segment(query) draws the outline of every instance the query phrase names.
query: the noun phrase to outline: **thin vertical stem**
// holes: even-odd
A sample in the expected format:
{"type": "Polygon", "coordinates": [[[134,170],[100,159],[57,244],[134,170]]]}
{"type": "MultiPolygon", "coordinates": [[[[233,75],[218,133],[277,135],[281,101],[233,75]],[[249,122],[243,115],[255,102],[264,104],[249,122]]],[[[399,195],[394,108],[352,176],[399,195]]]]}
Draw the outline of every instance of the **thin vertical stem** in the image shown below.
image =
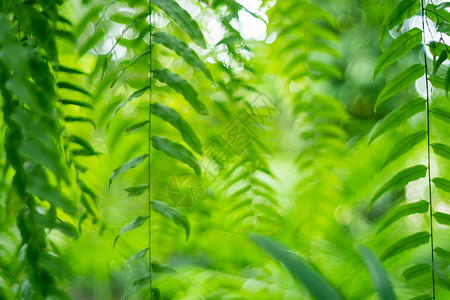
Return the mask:
{"type": "MultiPolygon", "coordinates": [[[[427,60],[426,49],[424,49],[424,60],[426,83],[426,110],[427,132],[427,156],[428,178],[429,207],[430,227],[431,250],[432,276],[432,283],[433,299],[435,299],[435,275],[434,252],[433,226],[433,210],[432,195],[431,186],[432,188],[431,179],[431,170],[430,147],[430,98],[429,94],[428,73],[428,67],[427,60]]],[[[425,19],[426,13],[425,11],[424,0],[421,0],[423,36],[423,40],[424,46],[426,46],[425,33],[425,19]]]]}
{"type": "Polygon", "coordinates": [[[149,108],[148,119],[149,123],[148,128],[148,161],[147,159],[148,167],[148,204],[149,226],[148,230],[149,240],[149,247],[148,251],[149,255],[149,276],[150,296],[150,300],[154,299],[153,298],[152,273],[152,218],[151,185],[151,145],[152,141],[151,137],[152,125],[152,0],[149,0],[149,5],[148,9],[149,13],[149,31],[150,35],[149,42],[149,72],[150,70],[149,79],[149,108]]]}

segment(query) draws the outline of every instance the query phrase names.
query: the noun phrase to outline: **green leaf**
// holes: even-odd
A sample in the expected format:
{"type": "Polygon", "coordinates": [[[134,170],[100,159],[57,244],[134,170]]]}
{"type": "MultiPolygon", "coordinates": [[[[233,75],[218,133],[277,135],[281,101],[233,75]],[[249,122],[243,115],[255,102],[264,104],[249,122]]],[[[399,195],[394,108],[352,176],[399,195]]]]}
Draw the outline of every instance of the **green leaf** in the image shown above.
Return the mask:
{"type": "Polygon", "coordinates": [[[436,211],[433,215],[437,222],[444,225],[449,225],[450,227],[450,215],[448,214],[436,211]]]}
{"type": "Polygon", "coordinates": [[[125,100],[118,105],[114,110],[107,124],[107,129],[109,126],[111,121],[120,109],[126,105],[126,104],[134,99],[142,96],[150,87],[151,86],[147,86],[138,90],[137,90],[125,100]]]}
{"type": "Polygon", "coordinates": [[[72,68],[59,65],[57,69],[58,72],[62,72],[72,74],[87,75],[84,72],[77,69],[72,68]]]}
{"type": "Polygon", "coordinates": [[[88,96],[92,96],[88,91],[83,88],[78,86],[74,84],[69,82],[62,81],[57,83],[58,88],[62,89],[66,89],[79,92],[88,96]]]}
{"type": "Polygon", "coordinates": [[[400,123],[407,120],[418,113],[424,111],[426,108],[426,100],[422,98],[416,98],[406,102],[401,106],[396,109],[390,113],[375,126],[371,133],[369,137],[369,144],[377,137],[390,129],[397,128],[400,123]]]}
{"type": "Polygon", "coordinates": [[[450,88],[450,68],[448,68],[445,78],[444,86],[445,90],[445,93],[448,98],[448,92],[450,88]]]}
{"type": "Polygon", "coordinates": [[[438,119],[444,121],[449,124],[450,124],[450,112],[447,108],[440,106],[438,107],[434,107],[430,108],[430,111],[433,116],[438,119]]]}
{"type": "Polygon", "coordinates": [[[147,120],[145,121],[139,122],[135,124],[130,127],[126,128],[126,135],[128,135],[136,131],[149,123],[149,121],[147,120]]]}
{"type": "Polygon", "coordinates": [[[119,235],[117,235],[114,241],[113,248],[114,248],[116,243],[120,236],[132,230],[141,226],[146,222],[149,217],[148,215],[140,215],[132,220],[131,222],[124,227],[122,229],[119,235]]]}
{"type": "Polygon", "coordinates": [[[73,143],[75,143],[83,147],[84,150],[91,155],[97,155],[100,153],[96,151],[95,150],[92,146],[91,146],[89,142],[84,139],[80,137],[75,135],[71,135],[69,138],[69,141],[73,143]]]}
{"type": "Polygon", "coordinates": [[[141,185],[130,187],[125,189],[129,194],[128,193],[128,197],[135,197],[140,195],[144,193],[148,188],[148,184],[141,184],[141,185]]]}
{"type": "Polygon", "coordinates": [[[433,300],[433,297],[432,296],[428,294],[423,294],[425,295],[416,296],[418,297],[411,298],[408,300],[433,300]]]}
{"type": "Polygon", "coordinates": [[[370,202],[368,209],[372,206],[375,201],[385,193],[393,189],[400,188],[406,186],[409,182],[414,181],[426,176],[427,171],[427,167],[424,165],[415,165],[415,166],[407,168],[399,172],[395,175],[387,182],[380,188],[376,192],[370,202]]]}
{"type": "Polygon", "coordinates": [[[65,116],[64,118],[66,122],[86,122],[92,124],[94,128],[96,127],[95,123],[92,119],[88,117],[74,116],[65,116]]]}
{"type": "Polygon", "coordinates": [[[383,168],[393,161],[395,160],[412,149],[418,144],[425,139],[426,135],[427,135],[427,131],[423,130],[409,135],[403,138],[396,143],[392,148],[381,167],[382,168],[383,168]]]}
{"type": "Polygon", "coordinates": [[[421,201],[406,204],[399,206],[395,208],[385,217],[383,222],[379,226],[377,230],[377,234],[378,234],[385,229],[395,222],[404,217],[412,214],[421,213],[427,213],[429,205],[428,201],[424,200],[419,200],[421,201]]]}
{"type": "Polygon", "coordinates": [[[163,68],[159,68],[152,71],[155,78],[159,81],[166,84],[177,92],[185,98],[197,112],[203,115],[208,115],[208,112],[205,106],[202,102],[198,100],[198,95],[194,88],[184,79],[178,75],[169,71],[169,70],[163,68]]]}
{"type": "Polygon", "coordinates": [[[343,298],[339,294],[330,284],[315,268],[284,245],[277,241],[268,237],[257,234],[251,233],[247,236],[261,248],[286,267],[292,274],[298,280],[307,288],[313,297],[319,300],[338,300],[343,298]]]}
{"type": "Polygon", "coordinates": [[[147,158],[148,154],[144,153],[146,154],[139,155],[139,156],[132,159],[114,170],[110,178],[109,185],[111,185],[112,181],[118,177],[121,174],[127,171],[132,168],[134,168],[140,164],[147,158]]]}
{"type": "Polygon", "coordinates": [[[383,44],[389,30],[390,30],[396,26],[402,24],[406,19],[411,17],[416,14],[420,7],[420,1],[416,0],[403,0],[396,6],[384,20],[380,28],[379,36],[380,40],[380,45],[383,49],[383,44]]]}
{"type": "Polygon", "coordinates": [[[374,108],[375,112],[379,106],[384,102],[398,93],[414,82],[425,74],[425,69],[424,65],[420,64],[416,64],[409,67],[400,73],[388,82],[379,95],[376,102],[374,108]]]}
{"type": "Polygon", "coordinates": [[[419,232],[403,238],[387,248],[381,256],[381,260],[384,261],[397,255],[405,251],[416,248],[421,245],[425,244],[429,242],[430,234],[425,231],[423,232],[419,232]]]}
{"type": "Polygon", "coordinates": [[[157,273],[177,273],[175,269],[174,269],[168,265],[166,265],[162,264],[157,261],[153,260],[151,264],[152,266],[152,272],[157,273]]]}
{"type": "Polygon", "coordinates": [[[185,215],[178,209],[170,206],[164,202],[163,202],[156,200],[152,201],[152,207],[155,211],[172,220],[175,224],[184,228],[185,229],[186,239],[187,240],[189,239],[190,231],[190,225],[189,221],[185,215]]]}
{"type": "Polygon", "coordinates": [[[200,154],[202,154],[202,145],[199,139],[187,121],[185,121],[177,111],[172,108],[165,105],[157,102],[152,104],[152,114],[156,115],[165,121],[169,123],[174,127],[180,132],[182,136],[184,141],[195,151],[200,154]]]}
{"type": "Polygon", "coordinates": [[[443,157],[443,158],[450,159],[450,147],[444,144],[440,143],[432,143],[431,146],[436,154],[443,157]]]}
{"type": "Polygon", "coordinates": [[[426,263],[421,263],[408,268],[402,272],[402,280],[407,282],[408,281],[412,280],[429,273],[431,272],[431,268],[430,264],[426,263]]]}
{"type": "Polygon", "coordinates": [[[151,277],[149,276],[145,276],[147,277],[144,277],[134,281],[132,285],[127,289],[121,299],[121,300],[125,300],[129,298],[131,295],[140,290],[148,286],[151,277]]]}
{"type": "Polygon", "coordinates": [[[160,136],[152,136],[152,146],[156,149],[163,152],[167,155],[180,161],[188,165],[194,170],[197,175],[201,175],[201,169],[199,163],[192,153],[181,144],[175,143],[170,140],[160,136]]]}
{"type": "Polygon", "coordinates": [[[421,43],[422,39],[422,31],[418,28],[414,28],[404,33],[392,42],[387,48],[381,55],[378,60],[375,67],[373,75],[374,80],[380,72],[385,68],[394,62],[399,58],[406,54],[415,47],[421,43]]]}
{"type": "Polygon", "coordinates": [[[118,80],[124,72],[127,69],[132,66],[142,58],[149,54],[150,54],[151,50],[148,50],[135,56],[122,70],[118,73],[116,77],[113,81],[110,86],[111,88],[116,84],[118,80]]]}
{"type": "Polygon", "coordinates": [[[92,105],[86,102],[82,101],[74,100],[65,99],[61,99],[58,101],[64,105],[73,105],[83,107],[92,108],[92,105]]]}
{"type": "Polygon", "coordinates": [[[145,257],[145,256],[149,249],[149,247],[147,247],[143,249],[136,254],[130,257],[127,261],[129,263],[135,260],[140,259],[144,257],[145,257]]]}
{"type": "Polygon", "coordinates": [[[445,260],[448,262],[450,262],[450,252],[442,248],[438,247],[437,246],[434,250],[434,251],[436,254],[436,255],[445,260]]]}
{"type": "Polygon", "coordinates": [[[358,244],[357,249],[359,253],[362,257],[370,273],[372,279],[373,285],[377,292],[380,300],[394,300],[396,299],[391,282],[383,266],[377,256],[368,248],[358,244]]]}
{"type": "Polygon", "coordinates": [[[167,33],[163,32],[157,32],[153,34],[153,42],[158,43],[174,51],[181,57],[190,65],[194,68],[202,72],[209,81],[214,82],[211,74],[202,60],[198,57],[197,53],[193,50],[185,43],[181,40],[167,33]]]}
{"type": "Polygon", "coordinates": [[[432,179],[432,181],[437,188],[449,193],[450,193],[450,181],[446,179],[437,177],[436,177],[432,179]]]}
{"type": "Polygon", "coordinates": [[[206,49],[205,41],[202,33],[198,25],[194,19],[180,6],[173,0],[154,0],[151,2],[162,10],[180,26],[191,38],[195,43],[204,49],[206,49]]]}

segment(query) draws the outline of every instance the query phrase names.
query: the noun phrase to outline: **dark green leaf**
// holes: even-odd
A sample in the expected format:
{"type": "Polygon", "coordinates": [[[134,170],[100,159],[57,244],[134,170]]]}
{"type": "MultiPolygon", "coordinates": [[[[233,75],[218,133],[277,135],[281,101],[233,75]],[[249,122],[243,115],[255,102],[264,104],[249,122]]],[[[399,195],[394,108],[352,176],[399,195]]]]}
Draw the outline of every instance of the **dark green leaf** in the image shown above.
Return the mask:
{"type": "Polygon", "coordinates": [[[424,165],[415,165],[415,166],[407,168],[399,172],[395,175],[387,182],[380,188],[376,192],[370,202],[368,209],[372,206],[374,202],[386,192],[396,188],[400,188],[406,186],[410,182],[426,176],[427,171],[427,167],[424,165]]]}
{"type": "Polygon", "coordinates": [[[440,143],[434,143],[430,145],[435,153],[435,154],[439,155],[447,159],[450,159],[450,147],[444,144],[440,143]]]}
{"type": "Polygon", "coordinates": [[[60,72],[70,73],[71,74],[76,74],[85,75],[87,74],[77,69],[72,68],[63,66],[61,65],[59,65],[57,70],[60,72]]]}
{"type": "Polygon", "coordinates": [[[69,82],[61,81],[62,82],[58,82],[57,85],[60,89],[66,89],[79,92],[86,95],[91,96],[91,94],[86,90],[85,89],[74,84],[69,82]]]}
{"type": "Polygon", "coordinates": [[[438,256],[448,262],[450,262],[450,252],[442,248],[438,247],[437,246],[434,250],[434,251],[436,254],[438,256]]]}
{"type": "Polygon", "coordinates": [[[431,295],[425,294],[423,295],[418,296],[416,297],[408,299],[410,300],[433,300],[433,297],[431,295]]]}
{"type": "Polygon", "coordinates": [[[373,285],[378,294],[379,300],[394,300],[396,299],[391,282],[383,266],[377,256],[368,248],[358,244],[357,249],[359,253],[363,258],[364,262],[370,273],[372,280],[373,285]]]}
{"type": "Polygon", "coordinates": [[[446,75],[444,84],[445,92],[445,93],[448,98],[448,94],[450,87],[450,68],[448,68],[446,75]]]}
{"type": "Polygon", "coordinates": [[[83,101],[73,100],[66,99],[62,99],[58,101],[60,102],[64,105],[73,105],[83,107],[92,108],[92,105],[88,103],[83,101]]]}
{"type": "Polygon", "coordinates": [[[400,73],[388,82],[384,88],[380,93],[375,104],[374,108],[375,112],[379,106],[384,102],[401,91],[421,77],[425,74],[425,69],[424,65],[420,64],[416,64],[409,67],[400,73]]]}
{"type": "Polygon", "coordinates": [[[163,202],[156,200],[152,201],[152,208],[157,212],[170,219],[176,224],[179,226],[183,227],[185,230],[186,236],[186,240],[188,240],[190,233],[190,225],[189,221],[185,215],[178,209],[170,206],[164,202],[163,202]]]}
{"type": "Polygon", "coordinates": [[[134,168],[140,164],[147,158],[148,154],[143,154],[139,156],[132,159],[114,170],[110,178],[109,185],[111,185],[112,181],[118,177],[121,174],[127,171],[132,168],[134,168]]]}
{"type": "Polygon", "coordinates": [[[436,211],[433,215],[437,222],[444,225],[449,225],[450,227],[450,215],[448,214],[436,211]]]}
{"type": "Polygon", "coordinates": [[[209,71],[203,61],[198,57],[197,53],[181,40],[171,35],[164,32],[157,32],[153,34],[153,41],[162,45],[174,51],[181,57],[190,65],[195,69],[199,70],[204,74],[207,79],[213,82],[213,79],[209,71]]]}
{"type": "Polygon", "coordinates": [[[201,47],[205,49],[206,47],[205,41],[202,33],[198,25],[194,19],[180,6],[173,0],[153,0],[152,3],[161,9],[171,18],[190,36],[193,41],[201,47]]]}
{"type": "Polygon", "coordinates": [[[202,145],[200,141],[191,127],[188,122],[185,121],[177,111],[172,108],[165,105],[157,102],[152,104],[152,114],[156,115],[165,121],[169,123],[174,127],[180,132],[182,136],[184,141],[195,151],[200,154],[202,154],[202,145]]]}
{"type": "Polygon", "coordinates": [[[65,116],[64,118],[66,122],[86,122],[92,124],[94,127],[95,129],[95,123],[92,119],[88,117],[70,116],[65,116]]]}
{"type": "Polygon", "coordinates": [[[420,213],[425,213],[428,211],[429,203],[424,200],[417,201],[419,202],[408,203],[395,208],[385,217],[384,221],[380,224],[378,228],[377,233],[378,234],[389,226],[403,217],[413,214],[420,213]]]}
{"type": "Polygon", "coordinates": [[[391,150],[387,156],[381,168],[383,168],[387,165],[412,149],[418,144],[425,139],[426,135],[427,135],[427,131],[423,130],[409,135],[403,138],[396,143],[391,150]]]}
{"type": "Polygon", "coordinates": [[[252,240],[261,248],[282,264],[308,289],[312,296],[319,300],[337,300],[342,299],[340,295],[318,271],[306,261],[292,252],[289,248],[277,241],[265,236],[251,233],[248,237],[252,240]]]}
{"type": "Polygon", "coordinates": [[[425,232],[419,232],[403,238],[387,248],[383,253],[381,257],[382,261],[386,260],[403,252],[412,249],[416,248],[421,245],[425,244],[429,242],[430,234],[424,231],[425,232]]]}
{"type": "Polygon", "coordinates": [[[160,264],[159,262],[155,261],[153,261],[152,264],[152,272],[157,273],[176,273],[176,270],[171,267],[167,265],[160,264]]]}
{"type": "Polygon", "coordinates": [[[375,126],[371,133],[369,137],[369,144],[377,137],[383,133],[393,128],[397,128],[399,124],[406,120],[407,120],[416,114],[425,110],[426,106],[426,100],[422,98],[415,98],[415,99],[408,101],[390,113],[375,126]]]}
{"type": "Polygon", "coordinates": [[[152,144],[154,148],[165,153],[165,154],[182,162],[188,165],[194,170],[197,175],[200,175],[201,169],[199,163],[192,153],[182,145],[171,141],[170,140],[160,136],[152,136],[152,144]]]}
{"type": "Polygon", "coordinates": [[[177,92],[185,98],[197,112],[203,115],[207,115],[208,112],[205,106],[202,102],[198,100],[198,95],[194,88],[184,79],[178,75],[169,71],[168,69],[160,68],[153,70],[153,76],[159,81],[166,84],[177,92]]]}
{"type": "Polygon", "coordinates": [[[415,47],[421,43],[422,39],[422,31],[418,28],[414,28],[404,33],[392,42],[380,56],[377,62],[374,70],[373,79],[375,79],[380,72],[385,68],[394,62],[399,58],[406,54],[415,47]]]}
{"type": "Polygon", "coordinates": [[[147,120],[145,121],[139,122],[135,124],[130,127],[126,128],[126,134],[128,135],[143,127],[144,126],[150,122],[147,120]]]}
{"type": "Polygon", "coordinates": [[[450,181],[446,179],[437,177],[436,177],[432,179],[432,180],[434,184],[437,188],[450,193],[450,181]]]}
{"type": "Polygon", "coordinates": [[[142,194],[147,190],[148,186],[148,184],[141,184],[141,185],[130,187],[125,189],[129,194],[128,193],[128,197],[134,197],[138,196],[142,194]]]}
{"type": "Polygon", "coordinates": [[[114,248],[116,243],[120,236],[132,230],[141,226],[146,222],[149,217],[148,215],[140,215],[132,220],[131,222],[124,227],[122,229],[120,233],[115,239],[113,244],[113,248],[114,248]]]}
{"type": "Polygon", "coordinates": [[[119,110],[123,107],[129,102],[136,98],[141,97],[150,87],[151,86],[147,86],[143,88],[136,91],[125,100],[118,105],[114,110],[108,122],[107,127],[109,127],[111,121],[119,110]]]}
{"type": "Polygon", "coordinates": [[[450,124],[450,112],[447,108],[440,106],[438,107],[434,107],[430,108],[430,111],[432,115],[436,118],[446,122],[446,123],[450,124]]]}
{"type": "Polygon", "coordinates": [[[402,272],[402,279],[406,282],[424,275],[430,273],[431,271],[431,266],[427,263],[421,263],[408,268],[402,272]]]}

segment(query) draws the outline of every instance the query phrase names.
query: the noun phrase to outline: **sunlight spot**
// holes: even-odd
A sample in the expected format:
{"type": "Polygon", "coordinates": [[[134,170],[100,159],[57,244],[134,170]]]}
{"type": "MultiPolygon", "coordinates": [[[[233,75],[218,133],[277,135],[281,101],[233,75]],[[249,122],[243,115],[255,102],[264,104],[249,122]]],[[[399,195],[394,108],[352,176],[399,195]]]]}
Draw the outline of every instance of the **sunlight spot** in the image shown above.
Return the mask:
{"type": "Polygon", "coordinates": [[[267,38],[265,42],[267,44],[271,44],[276,40],[277,36],[277,32],[274,32],[270,34],[267,38]]]}

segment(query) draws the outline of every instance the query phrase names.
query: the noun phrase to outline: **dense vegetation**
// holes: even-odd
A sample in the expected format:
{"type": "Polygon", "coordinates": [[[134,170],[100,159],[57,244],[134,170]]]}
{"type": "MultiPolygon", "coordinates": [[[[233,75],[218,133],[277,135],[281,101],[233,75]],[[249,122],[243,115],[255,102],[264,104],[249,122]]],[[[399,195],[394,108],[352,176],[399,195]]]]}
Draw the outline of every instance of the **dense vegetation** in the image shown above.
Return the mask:
{"type": "Polygon", "coordinates": [[[0,299],[338,299],[450,299],[449,195],[450,191],[450,109],[448,94],[450,87],[450,3],[444,1],[410,0],[243,1],[227,0],[0,0],[0,98],[1,102],[0,175],[0,299]]]}

